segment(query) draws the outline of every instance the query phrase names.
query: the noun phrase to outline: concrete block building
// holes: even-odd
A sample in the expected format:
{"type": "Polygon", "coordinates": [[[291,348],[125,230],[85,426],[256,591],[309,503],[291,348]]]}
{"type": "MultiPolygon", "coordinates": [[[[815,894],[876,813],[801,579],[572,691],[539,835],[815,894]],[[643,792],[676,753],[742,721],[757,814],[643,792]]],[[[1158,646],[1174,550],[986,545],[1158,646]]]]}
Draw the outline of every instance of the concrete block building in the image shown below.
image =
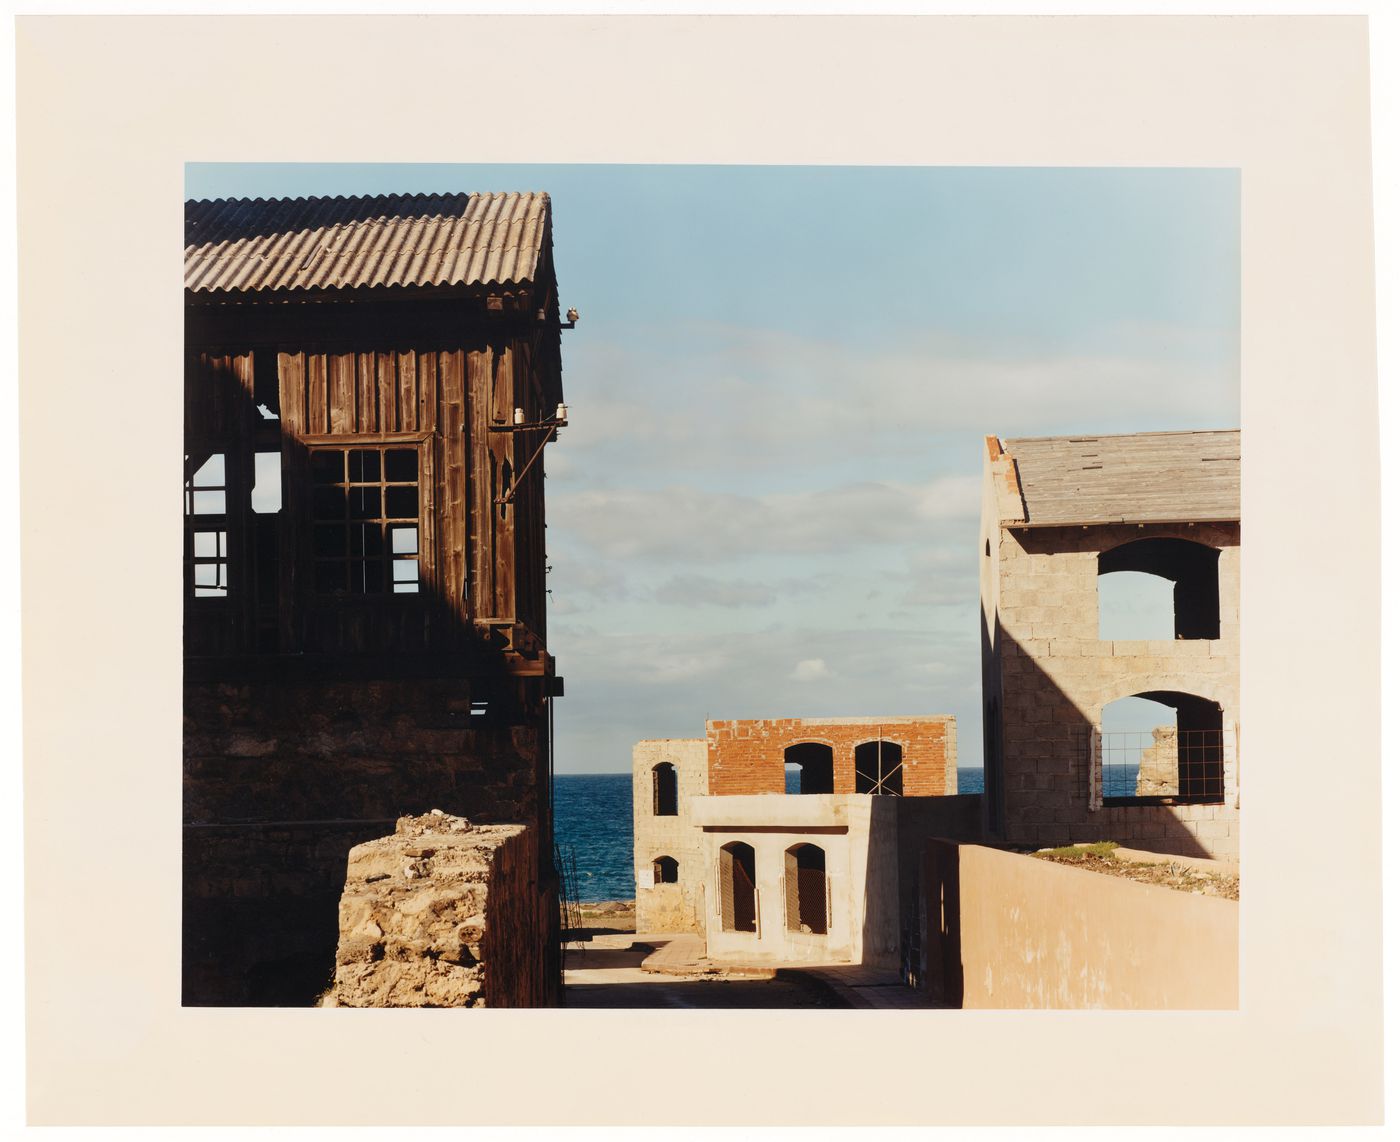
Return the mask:
{"type": "Polygon", "coordinates": [[[1104,839],[1154,851],[1237,860],[1239,851],[1240,735],[1239,710],[1239,432],[1235,430],[986,440],[980,554],[986,830],[991,840],[1039,846],[1104,839]],[[1101,638],[1102,585],[1117,572],[1134,572],[1169,584],[1171,616],[1153,638],[1101,638]],[[1158,704],[1165,720],[1134,735],[1119,732],[1104,718],[1107,708],[1128,697],[1158,704]]]}
{"type": "Polygon", "coordinates": [[[923,837],[935,835],[973,839],[980,834],[980,798],[957,796],[956,724],[951,716],[710,721],[704,739],[644,741],[634,749],[634,833],[638,931],[701,931],[710,958],[745,963],[855,963],[898,967],[916,923],[923,837]]]}
{"type": "Polygon", "coordinates": [[[633,800],[637,930],[646,932],[699,931],[703,925],[703,886],[700,835],[694,824],[691,808],[694,798],[703,797],[708,790],[706,742],[698,739],[668,739],[637,742],[633,752],[633,800]]]}

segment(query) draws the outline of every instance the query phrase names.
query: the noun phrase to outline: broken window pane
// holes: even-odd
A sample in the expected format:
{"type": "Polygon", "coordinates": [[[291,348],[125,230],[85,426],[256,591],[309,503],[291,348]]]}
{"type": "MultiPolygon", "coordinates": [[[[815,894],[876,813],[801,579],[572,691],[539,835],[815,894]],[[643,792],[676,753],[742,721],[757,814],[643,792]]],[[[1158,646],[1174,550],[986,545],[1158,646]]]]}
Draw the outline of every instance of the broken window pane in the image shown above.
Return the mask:
{"type": "Polygon", "coordinates": [[[226,508],[226,496],[224,490],[216,491],[194,491],[192,498],[193,505],[192,509],[194,514],[225,514],[226,508]]]}
{"type": "Polygon", "coordinates": [[[204,462],[193,475],[191,482],[194,487],[225,487],[225,474],[224,453],[213,453],[204,462]]]}
{"type": "Polygon", "coordinates": [[[282,458],[280,452],[267,451],[255,453],[254,485],[251,495],[251,507],[254,512],[260,514],[276,513],[282,509],[282,458]]]}
{"type": "Polygon", "coordinates": [[[198,557],[222,557],[225,553],[226,533],[221,531],[201,531],[193,533],[193,545],[194,555],[198,557]]]}

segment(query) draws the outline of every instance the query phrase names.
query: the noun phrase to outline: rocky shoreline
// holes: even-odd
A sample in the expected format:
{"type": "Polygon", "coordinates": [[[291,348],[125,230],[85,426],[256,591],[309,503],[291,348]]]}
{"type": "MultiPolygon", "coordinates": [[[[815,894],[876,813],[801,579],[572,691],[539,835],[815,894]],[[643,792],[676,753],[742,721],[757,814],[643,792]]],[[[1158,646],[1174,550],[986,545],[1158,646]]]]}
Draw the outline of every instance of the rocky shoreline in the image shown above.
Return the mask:
{"type": "Polygon", "coordinates": [[[635,900],[615,901],[580,902],[577,906],[579,925],[584,928],[602,928],[620,931],[635,931],[635,900]]]}

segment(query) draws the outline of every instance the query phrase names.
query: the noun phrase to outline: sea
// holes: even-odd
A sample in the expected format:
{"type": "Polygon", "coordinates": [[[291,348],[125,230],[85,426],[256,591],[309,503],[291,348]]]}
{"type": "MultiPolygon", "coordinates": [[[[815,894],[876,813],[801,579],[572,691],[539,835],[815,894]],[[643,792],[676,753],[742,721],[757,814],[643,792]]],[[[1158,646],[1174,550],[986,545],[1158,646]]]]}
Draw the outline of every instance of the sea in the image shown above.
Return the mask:
{"type": "MultiPolygon", "coordinates": [[[[582,775],[556,775],[553,782],[556,840],[565,865],[571,864],[580,902],[631,900],[635,897],[632,843],[631,773],[582,775]]],[[[958,769],[958,793],[980,793],[983,789],[983,770],[979,767],[958,769]]],[[[789,792],[797,792],[794,785],[798,773],[789,774],[789,792]]]]}

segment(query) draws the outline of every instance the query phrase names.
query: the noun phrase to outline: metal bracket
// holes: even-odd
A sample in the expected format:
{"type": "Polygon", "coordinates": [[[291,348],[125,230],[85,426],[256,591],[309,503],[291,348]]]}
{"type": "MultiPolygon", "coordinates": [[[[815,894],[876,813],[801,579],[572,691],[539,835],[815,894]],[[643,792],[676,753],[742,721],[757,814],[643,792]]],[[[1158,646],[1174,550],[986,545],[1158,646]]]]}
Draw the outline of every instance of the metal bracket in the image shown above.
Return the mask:
{"type": "Polygon", "coordinates": [[[541,455],[546,445],[556,438],[558,428],[567,426],[567,420],[553,419],[525,424],[497,425],[488,426],[490,432],[519,432],[544,429],[547,433],[527,462],[516,474],[511,486],[500,496],[493,501],[495,505],[503,505],[511,503],[524,477],[541,455]]]}

